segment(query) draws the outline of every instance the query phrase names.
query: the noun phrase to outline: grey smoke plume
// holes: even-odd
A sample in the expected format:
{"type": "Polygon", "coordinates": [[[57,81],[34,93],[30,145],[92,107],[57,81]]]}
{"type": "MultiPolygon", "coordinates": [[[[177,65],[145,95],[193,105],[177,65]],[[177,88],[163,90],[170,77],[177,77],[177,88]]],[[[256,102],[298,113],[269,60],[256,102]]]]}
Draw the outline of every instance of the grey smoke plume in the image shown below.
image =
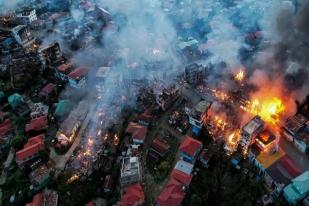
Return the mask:
{"type": "Polygon", "coordinates": [[[12,9],[16,7],[18,3],[23,2],[20,0],[0,0],[0,4],[1,8],[8,9],[12,9]]]}
{"type": "Polygon", "coordinates": [[[301,5],[296,11],[294,7],[286,7],[280,10],[276,18],[275,35],[279,38],[272,42],[272,44],[267,49],[269,54],[266,59],[262,58],[259,63],[261,63],[263,67],[268,69],[266,71],[270,77],[277,76],[275,77],[281,76],[284,87],[288,95],[289,93],[300,101],[302,101],[309,93],[309,61],[308,57],[309,53],[309,31],[308,27],[309,23],[309,16],[308,12],[309,6],[309,1],[300,1],[301,5]]]}

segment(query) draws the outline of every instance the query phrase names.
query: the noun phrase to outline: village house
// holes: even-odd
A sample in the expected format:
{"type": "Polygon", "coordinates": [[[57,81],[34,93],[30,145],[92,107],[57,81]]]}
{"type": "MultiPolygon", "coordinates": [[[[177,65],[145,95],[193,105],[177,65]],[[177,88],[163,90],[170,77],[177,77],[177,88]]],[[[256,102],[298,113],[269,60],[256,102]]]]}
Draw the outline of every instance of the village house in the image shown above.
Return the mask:
{"type": "Polygon", "coordinates": [[[155,163],[159,161],[160,159],[164,158],[169,151],[170,147],[170,146],[167,142],[167,141],[160,137],[156,137],[151,144],[150,148],[148,152],[148,157],[150,160],[150,161],[155,163]]]}
{"type": "Polygon", "coordinates": [[[283,189],[283,196],[290,205],[295,205],[301,200],[307,196],[309,195],[309,171],[307,171],[293,179],[292,182],[283,189]]]}
{"type": "Polygon", "coordinates": [[[79,67],[68,74],[69,85],[74,88],[78,88],[78,89],[87,87],[86,86],[87,82],[88,69],[80,67],[79,67]]]}
{"type": "Polygon", "coordinates": [[[43,104],[44,103],[34,103],[32,107],[31,106],[31,111],[30,115],[31,119],[33,119],[43,116],[47,116],[48,114],[49,108],[48,106],[43,104]]]}
{"type": "Polygon", "coordinates": [[[186,136],[183,141],[179,147],[181,159],[185,161],[190,163],[194,163],[198,155],[202,148],[202,143],[199,141],[189,136],[186,136]]]}
{"type": "Polygon", "coordinates": [[[21,167],[28,162],[28,161],[33,159],[36,158],[40,150],[42,150],[45,148],[44,143],[45,136],[42,134],[28,139],[27,143],[24,145],[23,149],[20,150],[16,152],[16,160],[17,164],[21,167]]]}
{"type": "Polygon", "coordinates": [[[72,72],[74,68],[74,64],[72,63],[64,63],[57,67],[56,74],[57,78],[61,80],[62,81],[67,82],[68,80],[68,74],[72,72]]]}
{"type": "Polygon", "coordinates": [[[195,63],[193,64],[191,64],[185,67],[185,79],[187,83],[193,86],[196,86],[202,84],[205,78],[205,73],[206,75],[205,68],[204,69],[203,65],[199,65],[195,63]]]}
{"type": "Polygon", "coordinates": [[[47,116],[41,116],[36,118],[35,118],[31,120],[30,121],[26,126],[25,131],[29,134],[37,134],[42,132],[46,130],[48,126],[47,120],[47,116]]]}
{"type": "Polygon", "coordinates": [[[211,103],[205,100],[203,100],[199,102],[196,105],[186,104],[185,109],[186,114],[189,116],[189,123],[192,127],[192,130],[194,134],[199,134],[203,126],[205,118],[206,118],[207,114],[207,112],[211,104],[211,103]]]}
{"type": "Polygon", "coordinates": [[[147,127],[134,122],[130,122],[127,128],[126,129],[126,133],[130,134],[132,138],[134,144],[143,144],[147,133],[147,127]]]}
{"type": "Polygon", "coordinates": [[[122,194],[120,201],[115,205],[120,206],[141,206],[144,204],[145,200],[145,196],[141,185],[139,184],[141,183],[135,183],[124,188],[122,194]]]}
{"type": "Polygon", "coordinates": [[[137,117],[137,119],[138,123],[145,126],[149,126],[153,118],[153,117],[150,113],[150,111],[146,110],[141,114],[137,117]]]}
{"type": "Polygon", "coordinates": [[[171,178],[172,177],[186,186],[190,185],[191,181],[193,177],[192,173],[193,167],[194,165],[190,163],[180,160],[179,160],[176,164],[171,174],[171,178]]]}
{"type": "Polygon", "coordinates": [[[301,128],[305,127],[306,122],[307,120],[304,116],[300,114],[297,114],[293,116],[288,118],[286,121],[284,126],[283,127],[283,131],[282,133],[283,137],[284,137],[291,142],[294,142],[295,138],[296,138],[297,134],[301,129],[301,128]]]}
{"type": "Polygon", "coordinates": [[[139,159],[138,157],[125,157],[124,159],[123,157],[122,164],[120,178],[120,183],[122,187],[138,182],[141,180],[141,168],[140,164],[139,159]]]}
{"type": "Polygon", "coordinates": [[[258,116],[256,116],[253,118],[242,127],[241,132],[241,139],[239,143],[239,147],[243,154],[246,154],[248,151],[249,146],[253,144],[255,140],[255,137],[262,132],[265,128],[265,122],[258,116]]]}
{"type": "Polygon", "coordinates": [[[56,93],[56,85],[52,83],[48,83],[48,84],[44,86],[41,90],[39,94],[40,97],[46,98],[50,97],[56,93]]]}
{"type": "Polygon", "coordinates": [[[59,43],[56,42],[42,47],[38,50],[40,60],[42,65],[43,65],[43,68],[51,68],[55,65],[59,64],[63,59],[63,58],[59,43]]]}
{"type": "Polygon", "coordinates": [[[10,24],[6,24],[5,26],[1,25],[0,26],[0,33],[4,34],[5,33],[7,37],[8,37],[15,41],[21,47],[26,48],[33,44],[35,42],[35,38],[32,36],[29,30],[26,25],[10,24]]]}
{"type": "Polygon", "coordinates": [[[170,178],[170,180],[168,181],[160,195],[157,197],[155,206],[180,206],[186,194],[185,190],[185,186],[180,182],[174,179],[175,178],[170,178]]]}
{"type": "Polygon", "coordinates": [[[24,8],[22,9],[17,11],[16,14],[17,19],[22,23],[22,24],[27,25],[31,24],[33,21],[37,20],[36,10],[34,9],[28,8],[24,8]]]}

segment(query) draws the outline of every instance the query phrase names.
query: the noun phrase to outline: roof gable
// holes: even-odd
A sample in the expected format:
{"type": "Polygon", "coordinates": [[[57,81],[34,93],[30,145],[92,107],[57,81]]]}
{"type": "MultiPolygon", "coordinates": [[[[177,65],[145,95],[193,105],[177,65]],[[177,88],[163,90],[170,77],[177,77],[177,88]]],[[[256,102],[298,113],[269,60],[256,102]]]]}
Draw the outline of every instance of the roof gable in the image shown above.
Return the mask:
{"type": "Polygon", "coordinates": [[[194,156],[196,152],[197,151],[202,147],[202,143],[199,141],[189,136],[186,136],[182,143],[181,144],[179,148],[180,151],[186,153],[187,155],[194,156]]]}

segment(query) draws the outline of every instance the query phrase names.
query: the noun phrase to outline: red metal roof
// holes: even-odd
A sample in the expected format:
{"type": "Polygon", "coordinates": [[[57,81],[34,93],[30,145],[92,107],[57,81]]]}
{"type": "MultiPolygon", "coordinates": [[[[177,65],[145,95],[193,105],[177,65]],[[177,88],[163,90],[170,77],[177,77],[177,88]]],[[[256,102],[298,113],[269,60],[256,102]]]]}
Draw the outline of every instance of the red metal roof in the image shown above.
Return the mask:
{"type": "Polygon", "coordinates": [[[48,95],[52,93],[55,89],[55,85],[52,83],[47,84],[45,87],[43,87],[40,93],[42,95],[48,95]]]}
{"type": "Polygon", "coordinates": [[[155,150],[157,152],[162,156],[164,156],[169,149],[171,147],[161,138],[157,138],[155,139],[154,139],[151,145],[151,148],[155,150]]]}
{"type": "Polygon", "coordinates": [[[62,64],[58,67],[58,71],[64,73],[66,73],[70,71],[70,69],[75,65],[71,63],[67,63],[69,64],[62,64]]]}
{"type": "Polygon", "coordinates": [[[89,202],[84,206],[95,206],[93,202],[91,201],[89,202]]]}
{"type": "Polygon", "coordinates": [[[179,148],[180,151],[186,153],[187,155],[194,156],[197,150],[198,150],[202,147],[202,143],[199,141],[189,136],[186,136],[182,143],[181,144],[179,148]]]}
{"type": "Polygon", "coordinates": [[[189,175],[177,169],[173,169],[172,174],[171,172],[171,177],[172,177],[180,182],[185,185],[189,185],[190,184],[193,177],[192,175],[189,175]]]}
{"type": "Polygon", "coordinates": [[[5,119],[4,122],[3,121],[0,125],[0,137],[2,137],[8,135],[12,128],[12,124],[10,119],[5,119]]]}
{"type": "Polygon", "coordinates": [[[26,206],[39,206],[43,205],[43,197],[42,193],[40,193],[36,194],[33,198],[33,199],[31,203],[27,203],[26,206]]]}
{"type": "Polygon", "coordinates": [[[23,149],[16,152],[16,159],[19,161],[21,161],[27,158],[36,154],[41,150],[44,148],[44,143],[45,135],[41,134],[41,135],[36,136],[29,139],[28,138],[28,142],[24,145],[23,149]]]}
{"type": "Polygon", "coordinates": [[[157,198],[157,203],[161,206],[179,206],[184,198],[186,194],[183,190],[183,184],[173,178],[171,178],[161,193],[157,198]]]}
{"type": "Polygon", "coordinates": [[[119,203],[118,202],[118,206],[137,206],[142,204],[143,203],[145,198],[144,193],[140,184],[141,183],[135,183],[137,184],[130,185],[125,188],[124,188],[122,197],[119,203]]]}
{"type": "Polygon", "coordinates": [[[75,69],[75,70],[68,74],[68,77],[73,78],[71,79],[79,80],[86,76],[88,73],[88,69],[80,67],[80,68],[75,69]]]}
{"type": "Polygon", "coordinates": [[[153,117],[148,110],[145,110],[145,112],[138,116],[138,120],[149,121],[151,121],[153,117]]]}
{"type": "Polygon", "coordinates": [[[31,120],[29,124],[26,125],[26,132],[35,131],[39,131],[47,128],[47,118],[46,116],[42,116],[31,120]]]}
{"type": "Polygon", "coordinates": [[[147,131],[147,127],[141,125],[133,122],[130,122],[126,130],[127,133],[131,134],[133,139],[135,139],[144,140],[146,136],[147,131]]]}

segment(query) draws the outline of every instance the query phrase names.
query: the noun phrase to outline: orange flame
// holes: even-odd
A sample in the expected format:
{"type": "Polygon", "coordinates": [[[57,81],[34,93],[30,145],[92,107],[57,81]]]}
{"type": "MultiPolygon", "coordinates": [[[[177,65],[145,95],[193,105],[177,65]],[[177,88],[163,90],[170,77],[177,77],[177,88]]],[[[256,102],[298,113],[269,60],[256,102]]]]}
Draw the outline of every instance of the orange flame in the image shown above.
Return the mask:
{"type": "Polygon", "coordinates": [[[242,82],[245,76],[245,74],[244,70],[240,69],[242,70],[237,71],[239,72],[235,74],[234,79],[240,82],[242,82]]]}
{"type": "Polygon", "coordinates": [[[276,97],[267,97],[263,99],[254,99],[253,101],[249,101],[247,107],[243,108],[244,109],[250,113],[254,115],[259,115],[265,122],[273,124],[276,124],[280,121],[280,117],[285,110],[285,107],[282,100],[280,98],[276,97]]]}

